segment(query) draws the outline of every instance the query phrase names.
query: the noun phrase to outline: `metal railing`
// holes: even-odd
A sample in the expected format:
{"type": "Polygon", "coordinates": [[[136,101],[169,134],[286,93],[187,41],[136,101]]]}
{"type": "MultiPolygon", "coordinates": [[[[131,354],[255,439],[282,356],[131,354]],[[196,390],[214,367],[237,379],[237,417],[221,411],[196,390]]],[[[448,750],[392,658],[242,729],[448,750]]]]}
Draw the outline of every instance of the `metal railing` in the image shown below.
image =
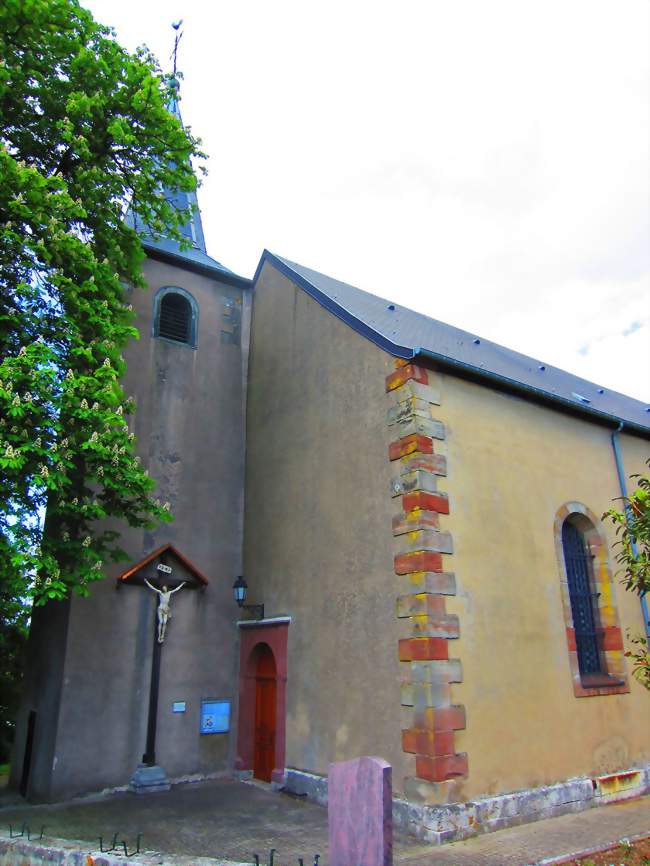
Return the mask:
{"type": "MultiPolygon", "coordinates": [[[[269,853],[269,857],[266,866],[290,866],[289,862],[282,864],[278,861],[276,865],[275,856],[277,853],[277,849],[271,848],[269,853]]],[[[265,866],[261,861],[258,854],[254,854],[254,866],[265,866]]],[[[312,866],[319,866],[320,856],[319,854],[313,854],[313,862],[312,866]]],[[[298,861],[298,866],[305,866],[305,859],[299,856],[298,861]]]]}

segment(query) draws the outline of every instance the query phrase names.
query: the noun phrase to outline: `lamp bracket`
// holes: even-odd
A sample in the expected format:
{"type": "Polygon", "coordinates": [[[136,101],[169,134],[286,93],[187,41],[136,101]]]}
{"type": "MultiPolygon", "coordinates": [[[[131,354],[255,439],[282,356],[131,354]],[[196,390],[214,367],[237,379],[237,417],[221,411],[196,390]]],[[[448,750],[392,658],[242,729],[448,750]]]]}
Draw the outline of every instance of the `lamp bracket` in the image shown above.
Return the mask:
{"type": "Polygon", "coordinates": [[[240,606],[242,610],[248,611],[254,614],[256,619],[264,619],[264,604],[244,604],[240,606]]]}

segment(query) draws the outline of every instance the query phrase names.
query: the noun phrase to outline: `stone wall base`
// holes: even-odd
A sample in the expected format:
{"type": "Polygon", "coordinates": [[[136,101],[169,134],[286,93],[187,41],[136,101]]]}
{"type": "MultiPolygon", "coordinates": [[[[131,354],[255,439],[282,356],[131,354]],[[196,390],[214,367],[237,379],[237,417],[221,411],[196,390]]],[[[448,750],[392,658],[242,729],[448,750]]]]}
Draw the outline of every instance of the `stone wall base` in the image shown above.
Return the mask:
{"type": "Polygon", "coordinates": [[[318,803],[323,806],[327,806],[328,798],[328,781],[326,777],[291,768],[287,768],[285,772],[285,784],[284,789],[298,796],[305,796],[311,800],[318,803]]]}
{"type": "MultiPolygon", "coordinates": [[[[407,800],[393,799],[393,826],[432,844],[440,844],[464,839],[480,834],[573,812],[650,793],[650,764],[602,777],[575,779],[552,785],[476,799],[465,803],[454,803],[442,805],[426,805],[407,800]]],[[[285,790],[297,795],[303,795],[323,806],[327,806],[327,777],[289,768],[286,772],[285,790]]]]}
{"type": "MultiPolygon", "coordinates": [[[[182,784],[196,783],[210,780],[229,779],[233,777],[233,772],[226,770],[222,770],[206,773],[196,773],[173,777],[168,781],[171,786],[182,784]]],[[[92,799],[131,791],[130,785],[122,785],[88,792],[53,802],[69,802],[87,799],[92,799]]]]}

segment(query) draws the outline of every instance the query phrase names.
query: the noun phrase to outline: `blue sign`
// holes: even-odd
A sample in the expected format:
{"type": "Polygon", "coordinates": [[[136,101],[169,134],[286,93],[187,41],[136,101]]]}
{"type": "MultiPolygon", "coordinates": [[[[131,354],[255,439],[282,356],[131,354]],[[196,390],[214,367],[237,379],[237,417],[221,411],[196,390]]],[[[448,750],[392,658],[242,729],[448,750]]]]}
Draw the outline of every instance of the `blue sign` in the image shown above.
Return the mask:
{"type": "Polygon", "coordinates": [[[203,700],[201,704],[201,719],[200,734],[227,733],[230,728],[230,700],[203,700]]]}

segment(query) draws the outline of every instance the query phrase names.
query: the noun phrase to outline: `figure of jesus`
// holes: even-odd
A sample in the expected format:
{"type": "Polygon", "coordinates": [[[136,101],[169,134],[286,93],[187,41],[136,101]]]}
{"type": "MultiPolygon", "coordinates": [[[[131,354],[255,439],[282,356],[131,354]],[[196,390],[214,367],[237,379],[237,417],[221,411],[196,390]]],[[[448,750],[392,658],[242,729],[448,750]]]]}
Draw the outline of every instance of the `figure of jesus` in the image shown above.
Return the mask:
{"type": "Polygon", "coordinates": [[[171,617],[170,603],[171,595],[179,590],[185,585],[185,581],[173,590],[168,590],[167,586],[163,585],[161,591],[154,586],[145,578],[145,582],[148,587],[159,595],[159,601],[157,609],[158,629],[157,639],[160,644],[164,643],[165,634],[168,621],[171,617]]]}

